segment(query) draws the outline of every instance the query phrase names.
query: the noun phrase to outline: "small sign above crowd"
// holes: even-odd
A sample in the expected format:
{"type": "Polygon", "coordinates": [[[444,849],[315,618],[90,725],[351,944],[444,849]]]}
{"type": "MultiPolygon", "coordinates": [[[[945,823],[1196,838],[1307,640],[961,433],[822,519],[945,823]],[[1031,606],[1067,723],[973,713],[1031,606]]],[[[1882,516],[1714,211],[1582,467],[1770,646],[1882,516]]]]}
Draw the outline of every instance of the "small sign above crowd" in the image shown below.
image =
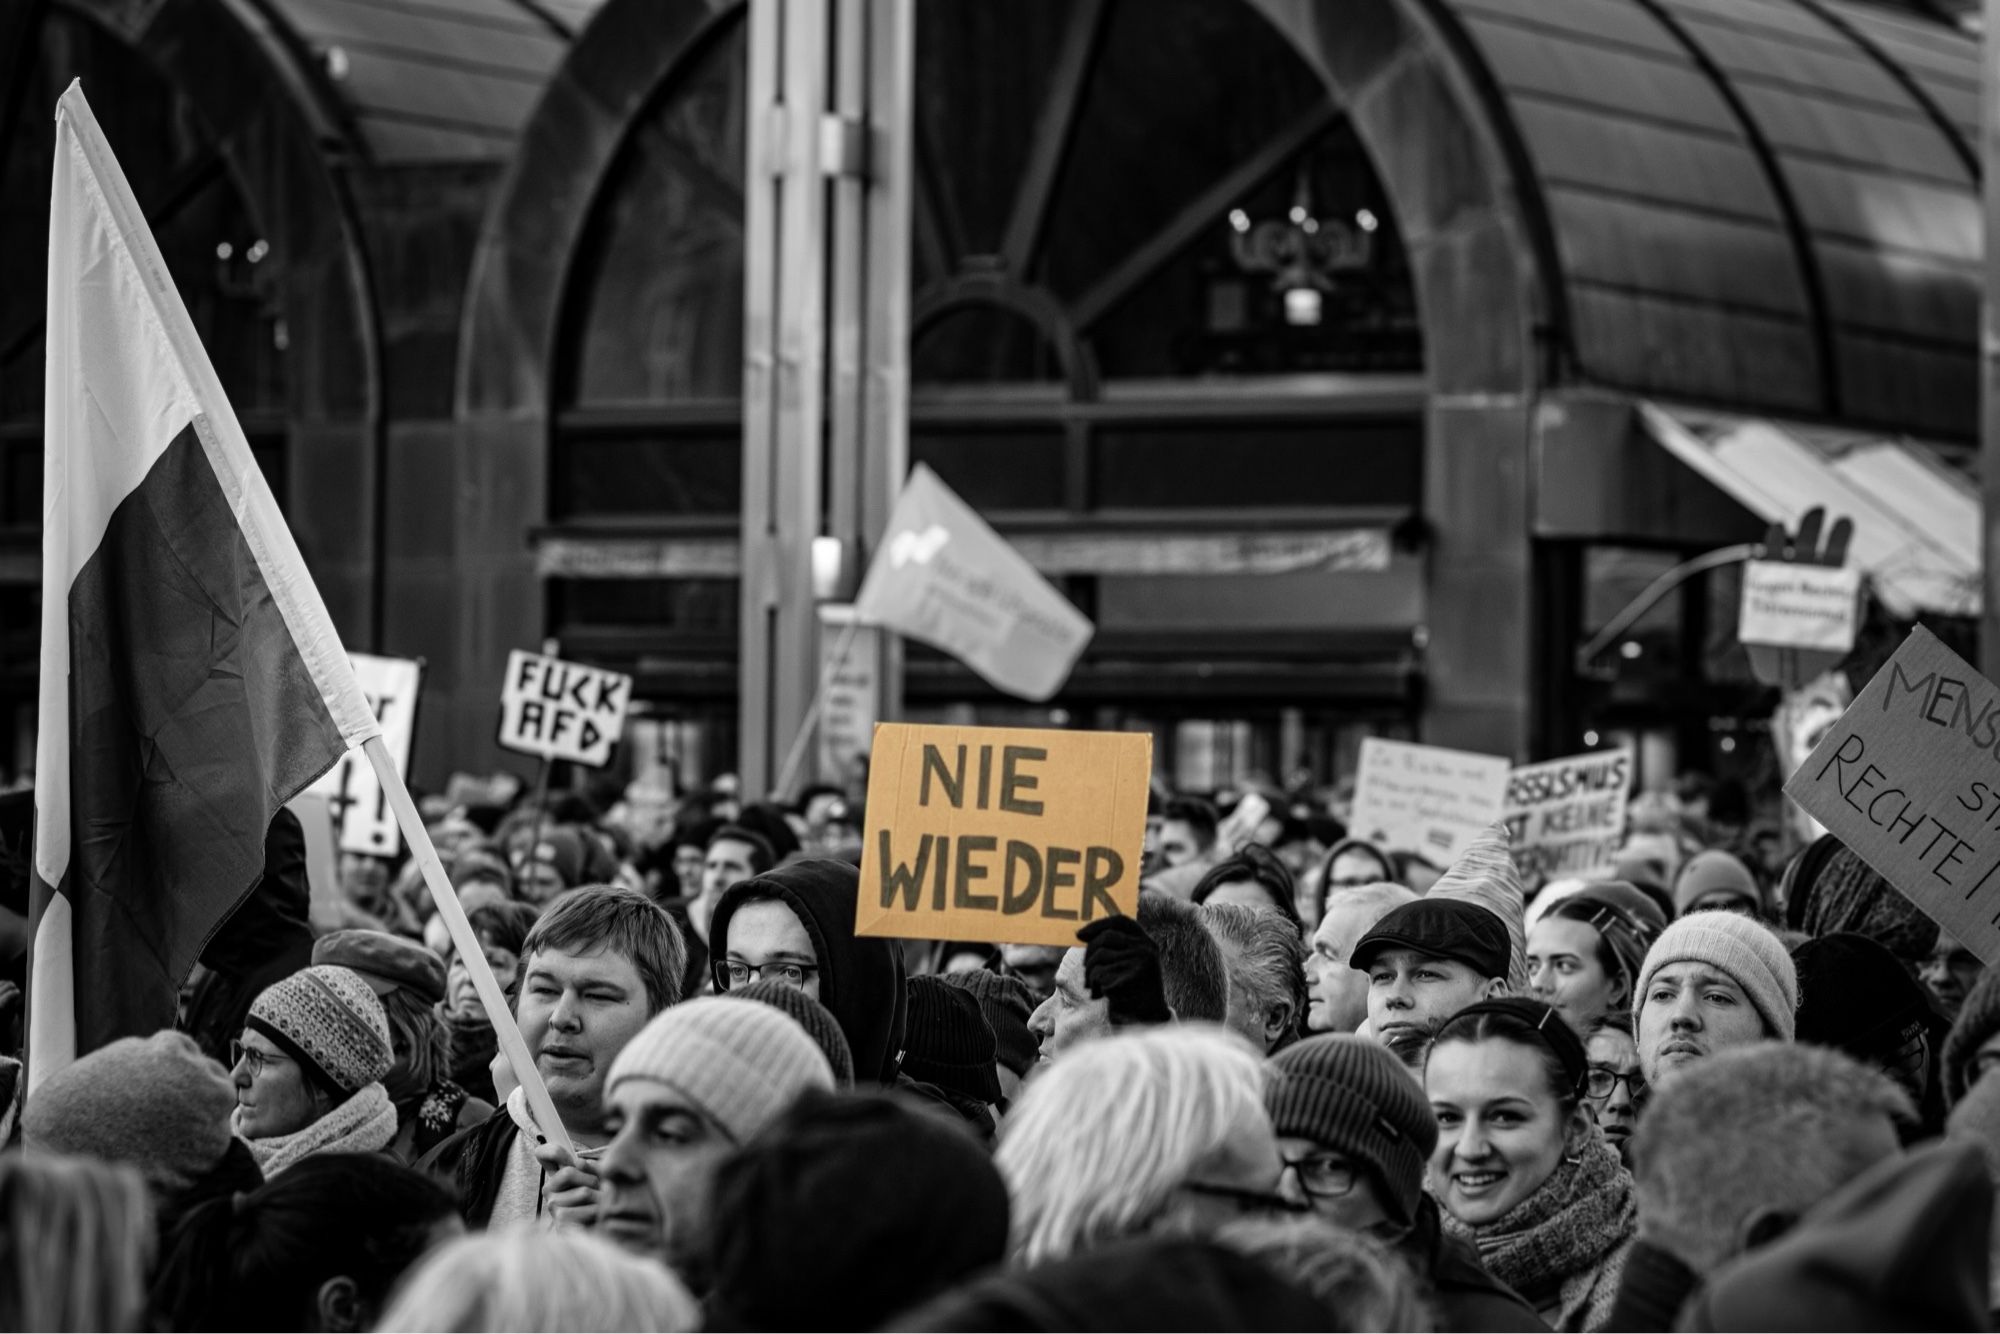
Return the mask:
{"type": "Polygon", "coordinates": [[[1369,737],[1362,742],[1351,823],[1354,834],[1384,847],[1416,851],[1439,866],[1448,865],[1488,827],[1502,818],[1510,764],[1507,758],[1369,737]]]}
{"type": "Polygon", "coordinates": [[[629,675],[515,649],[510,655],[502,690],[502,718],[498,743],[507,750],[599,768],[609,763],[612,750],[621,736],[634,682],[629,675]]]}
{"type": "Polygon", "coordinates": [[[1517,867],[1529,885],[1559,878],[1592,876],[1609,870],[1616,863],[1622,841],[1636,756],[1628,747],[1571,756],[1512,769],[1506,785],[1505,815],[1517,867]]]}

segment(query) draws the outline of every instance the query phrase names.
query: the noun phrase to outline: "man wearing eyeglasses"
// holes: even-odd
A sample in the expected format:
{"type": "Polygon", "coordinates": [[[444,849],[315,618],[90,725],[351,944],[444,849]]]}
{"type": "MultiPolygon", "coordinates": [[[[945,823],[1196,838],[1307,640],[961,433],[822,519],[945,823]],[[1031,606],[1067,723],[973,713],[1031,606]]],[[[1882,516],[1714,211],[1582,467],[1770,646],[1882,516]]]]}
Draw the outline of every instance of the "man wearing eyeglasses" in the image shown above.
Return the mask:
{"type": "Polygon", "coordinates": [[[852,1053],[857,1086],[895,1085],[907,1023],[902,955],[886,940],[856,937],[855,926],[860,877],[855,865],[828,860],[806,860],[780,867],[729,887],[717,905],[709,926],[713,983],[719,995],[759,979],[793,987],[821,1003],[838,1021],[852,1053]]]}
{"type": "Polygon", "coordinates": [[[1369,1234],[1394,1247],[1430,1285],[1439,1330],[1530,1331],[1546,1328],[1521,1297],[1488,1273],[1469,1244],[1443,1233],[1436,1203],[1423,1191],[1424,1166],[1437,1139],[1436,1120],[1421,1090],[1389,1049],[1351,1033],[1310,1037],[1272,1059],[1265,1097],[1284,1165],[1279,1181],[1280,1192],[1332,1224],[1369,1234]]]}

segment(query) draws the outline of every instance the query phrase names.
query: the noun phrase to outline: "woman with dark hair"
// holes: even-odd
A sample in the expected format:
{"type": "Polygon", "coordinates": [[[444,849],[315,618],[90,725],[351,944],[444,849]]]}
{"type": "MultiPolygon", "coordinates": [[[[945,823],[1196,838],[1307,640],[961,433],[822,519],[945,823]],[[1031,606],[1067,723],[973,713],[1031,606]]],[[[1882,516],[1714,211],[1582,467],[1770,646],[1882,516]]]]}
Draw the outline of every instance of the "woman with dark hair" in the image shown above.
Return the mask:
{"type": "Polygon", "coordinates": [[[1588,1066],[1585,1104],[1609,1143],[1619,1152],[1621,1160],[1630,1169],[1632,1136],[1651,1092],[1639,1060],[1632,1015],[1621,1010],[1605,1014],[1589,1033],[1586,1042],[1588,1066]]]}
{"type": "Polygon", "coordinates": [[[160,1326],[172,1330],[364,1330],[372,1327],[397,1279],[435,1244],[463,1231],[450,1192],[431,1177],[376,1154],[319,1154],[251,1193],[211,1201],[188,1213],[170,1238],[152,1288],[152,1306],[160,1326]]]}
{"type": "Polygon", "coordinates": [[[1299,896],[1299,914],[1309,924],[1308,931],[1316,930],[1329,904],[1342,893],[1373,885],[1402,883],[1389,854],[1371,842],[1357,838],[1344,838],[1335,842],[1322,861],[1304,877],[1299,896]]]}
{"type": "Polygon", "coordinates": [[[1529,983],[1536,997],[1556,1009],[1575,1034],[1588,1034],[1607,1013],[1630,1010],[1634,1001],[1634,987],[1649,947],[1666,927],[1665,919],[1651,899],[1635,887],[1614,880],[1594,884],[1555,903],[1535,924],[1526,942],[1529,983]]]}
{"type": "Polygon", "coordinates": [[[1199,907],[1210,901],[1235,904],[1253,908],[1274,908],[1281,913],[1304,935],[1295,900],[1296,891],[1290,871],[1276,855],[1261,844],[1250,843],[1235,854],[1213,865],[1194,886],[1190,900],[1199,907]]]}
{"type": "Polygon", "coordinates": [[[1606,1326],[1638,1219],[1632,1179],[1582,1105],[1590,1074],[1584,1045],[1550,1006],[1520,997],[1477,1002],[1457,1012],[1440,1029],[1428,1055],[1424,1080],[1440,1135],[1429,1164],[1430,1188],[1446,1214],[1445,1229],[1474,1243],[1492,1276],[1514,1289],[1556,1330],[1598,1330],[1606,1326]]]}

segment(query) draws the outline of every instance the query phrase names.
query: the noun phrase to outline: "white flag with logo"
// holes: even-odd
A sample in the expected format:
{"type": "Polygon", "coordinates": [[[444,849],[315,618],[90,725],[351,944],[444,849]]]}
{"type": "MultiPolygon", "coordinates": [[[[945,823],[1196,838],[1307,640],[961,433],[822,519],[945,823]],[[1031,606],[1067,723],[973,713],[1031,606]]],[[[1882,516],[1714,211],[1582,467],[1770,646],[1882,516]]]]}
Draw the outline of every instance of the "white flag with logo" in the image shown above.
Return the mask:
{"type": "Polygon", "coordinates": [[[856,601],[855,615],[862,624],[886,627],[957,656],[998,689],[1034,701],[1046,700],[1062,686],[1095,627],[929,468],[919,463],[911,472],[856,601]]]}

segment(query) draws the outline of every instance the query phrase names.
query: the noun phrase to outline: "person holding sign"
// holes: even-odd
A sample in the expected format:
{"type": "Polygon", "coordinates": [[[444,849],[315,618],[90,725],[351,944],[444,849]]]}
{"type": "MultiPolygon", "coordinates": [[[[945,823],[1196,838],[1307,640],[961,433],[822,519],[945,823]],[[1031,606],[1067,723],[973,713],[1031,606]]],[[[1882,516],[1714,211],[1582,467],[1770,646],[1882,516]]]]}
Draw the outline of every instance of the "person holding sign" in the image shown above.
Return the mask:
{"type": "Polygon", "coordinates": [[[1138,919],[1109,916],[1077,932],[1084,945],[1067,950],[1057,970],[1056,989],[1030,1016],[1029,1029],[1039,1040],[1043,1065],[1076,1045],[1122,1028],[1181,1022],[1225,1022],[1228,1011],[1228,976],[1222,949],[1193,906],[1157,893],[1144,893],[1140,899],[1138,919]]]}
{"type": "MultiPolygon", "coordinates": [[[[604,1083],[617,1056],[653,1016],[678,1001],[686,948],[670,916],[637,891],[600,884],[578,888],[557,898],[531,930],[522,948],[521,981],[516,1007],[522,1033],[568,1133],[581,1151],[599,1150],[611,1139],[605,1124],[604,1083]]],[[[417,1164],[450,1177],[458,1189],[463,1213],[470,1227],[531,1223],[544,1218],[579,1220],[595,1212],[596,1176],[586,1159],[563,1164],[559,1145],[544,1144],[521,1089],[515,1089],[501,1109],[477,1126],[450,1137],[417,1164]]]]}
{"type": "Polygon", "coordinates": [[[857,1088],[892,1087],[897,1083],[907,1021],[903,955],[886,939],[857,937],[855,927],[860,880],[856,866],[829,860],[807,860],[784,866],[738,883],[724,892],[709,923],[712,979],[718,996],[754,981],[774,981],[802,990],[834,1015],[847,1039],[853,1058],[857,1088]]]}

